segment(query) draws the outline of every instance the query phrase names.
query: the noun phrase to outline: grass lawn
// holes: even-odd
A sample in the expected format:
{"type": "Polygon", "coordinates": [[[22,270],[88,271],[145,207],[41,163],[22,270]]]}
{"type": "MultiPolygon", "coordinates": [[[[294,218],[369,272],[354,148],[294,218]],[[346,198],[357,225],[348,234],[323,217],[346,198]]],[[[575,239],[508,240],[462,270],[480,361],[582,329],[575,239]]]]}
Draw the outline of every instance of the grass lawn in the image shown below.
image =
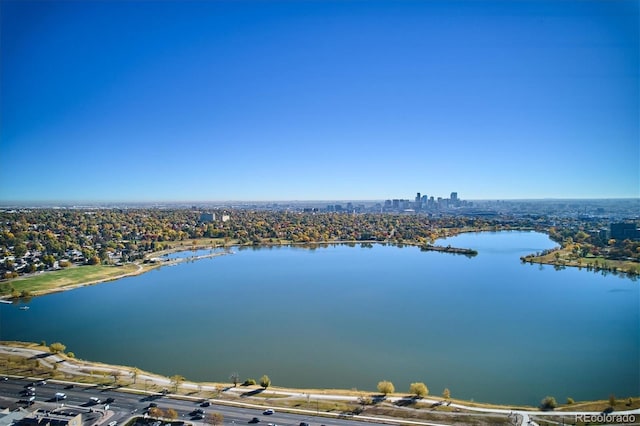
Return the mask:
{"type": "Polygon", "coordinates": [[[527,256],[525,261],[536,263],[583,268],[589,268],[598,271],[602,271],[620,273],[625,273],[633,275],[640,275],[640,263],[630,261],[606,259],[603,257],[596,257],[592,256],[586,257],[576,257],[570,250],[562,249],[542,256],[527,256]]]}
{"type": "Polygon", "coordinates": [[[34,294],[49,291],[53,289],[82,284],[107,280],[114,279],[123,275],[135,273],[139,270],[139,266],[135,264],[129,264],[122,266],[96,265],[75,266],[60,270],[37,274],[22,278],[18,278],[10,281],[11,285],[19,291],[26,290],[34,294]]]}

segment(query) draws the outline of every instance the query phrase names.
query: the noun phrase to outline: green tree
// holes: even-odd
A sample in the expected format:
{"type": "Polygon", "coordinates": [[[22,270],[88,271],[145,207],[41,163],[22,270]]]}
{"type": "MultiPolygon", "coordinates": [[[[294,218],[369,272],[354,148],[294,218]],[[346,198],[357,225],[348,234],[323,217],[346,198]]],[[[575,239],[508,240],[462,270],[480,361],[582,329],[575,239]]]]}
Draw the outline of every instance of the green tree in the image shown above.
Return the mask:
{"type": "Polygon", "coordinates": [[[55,353],[62,353],[66,350],[66,346],[64,344],[57,342],[53,343],[52,343],[49,347],[50,352],[55,353]]]}
{"type": "Polygon", "coordinates": [[[570,397],[568,397],[566,403],[568,404],[566,405],[571,405],[575,403],[574,399],[570,397]]]}
{"type": "Polygon", "coordinates": [[[443,398],[447,400],[450,399],[451,395],[450,390],[447,388],[445,388],[442,394],[443,398]]]}
{"type": "Polygon", "coordinates": [[[383,380],[378,383],[377,388],[379,392],[385,395],[396,392],[393,383],[389,381],[383,380]]]}
{"type": "Polygon", "coordinates": [[[611,408],[615,407],[616,403],[616,398],[614,394],[610,394],[609,397],[609,404],[611,408]]]}
{"type": "Polygon", "coordinates": [[[27,248],[25,244],[23,243],[19,243],[14,246],[14,256],[17,258],[21,258],[26,254],[27,250],[27,248]]]}
{"type": "Polygon", "coordinates": [[[267,375],[263,375],[260,379],[260,386],[261,386],[266,389],[267,388],[271,385],[271,381],[269,377],[267,375]]]}
{"type": "Polygon", "coordinates": [[[418,382],[410,384],[409,393],[419,398],[422,398],[428,395],[429,392],[427,387],[424,383],[418,382]]]}

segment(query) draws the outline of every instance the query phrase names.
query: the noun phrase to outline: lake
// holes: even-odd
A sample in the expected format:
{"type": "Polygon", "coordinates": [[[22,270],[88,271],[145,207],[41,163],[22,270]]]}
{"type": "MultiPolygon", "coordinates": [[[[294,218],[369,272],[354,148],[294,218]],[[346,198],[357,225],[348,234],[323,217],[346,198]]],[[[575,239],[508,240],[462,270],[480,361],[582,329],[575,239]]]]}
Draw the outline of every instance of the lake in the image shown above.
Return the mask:
{"type": "Polygon", "coordinates": [[[437,243],[478,250],[476,257],[422,251],[416,247],[332,245],[314,249],[297,247],[235,248],[235,253],[157,269],[143,275],[32,299],[28,312],[0,303],[0,340],[62,342],[81,359],[132,366],[166,375],[180,374],[191,380],[228,382],[231,372],[238,372],[242,380],[269,375],[274,386],[375,390],[379,380],[392,380],[397,392],[407,392],[411,382],[425,382],[432,395],[440,395],[446,386],[454,397],[496,403],[537,405],[547,394],[559,400],[607,399],[610,394],[623,397],[640,395],[640,298],[638,281],[572,268],[557,270],[552,266],[522,264],[519,257],[555,246],[546,235],[530,232],[463,234],[437,243]]]}

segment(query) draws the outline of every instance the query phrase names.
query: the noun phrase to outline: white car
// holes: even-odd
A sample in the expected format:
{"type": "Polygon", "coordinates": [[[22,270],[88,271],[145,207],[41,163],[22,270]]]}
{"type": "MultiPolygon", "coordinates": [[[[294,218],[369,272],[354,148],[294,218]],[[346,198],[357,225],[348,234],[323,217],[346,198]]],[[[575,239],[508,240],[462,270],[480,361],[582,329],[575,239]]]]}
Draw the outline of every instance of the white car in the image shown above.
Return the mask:
{"type": "Polygon", "coordinates": [[[58,399],[65,399],[67,398],[66,394],[61,392],[57,392],[55,395],[55,398],[58,399]]]}

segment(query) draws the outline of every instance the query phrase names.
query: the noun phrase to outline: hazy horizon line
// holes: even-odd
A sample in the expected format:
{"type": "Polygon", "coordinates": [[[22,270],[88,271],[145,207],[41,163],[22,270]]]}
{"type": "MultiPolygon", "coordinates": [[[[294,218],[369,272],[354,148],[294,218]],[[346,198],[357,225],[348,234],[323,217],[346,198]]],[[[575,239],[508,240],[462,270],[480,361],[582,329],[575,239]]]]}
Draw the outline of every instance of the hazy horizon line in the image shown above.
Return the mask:
{"type": "MultiPolygon", "coordinates": [[[[342,199],[267,199],[263,200],[249,199],[223,199],[201,200],[86,200],[78,199],[56,200],[51,199],[47,200],[0,200],[0,206],[34,204],[105,204],[180,204],[225,203],[240,203],[244,204],[259,203],[319,203],[352,202],[382,202],[395,199],[408,200],[413,201],[413,198],[390,198],[368,199],[351,199],[346,198],[342,199]]],[[[640,197],[559,197],[527,198],[506,198],[497,197],[493,198],[478,198],[460,199],[463,201],[567,201],[608,201],[620,200],[631,201],[636,200],[640,201],[640,197]]]]}

